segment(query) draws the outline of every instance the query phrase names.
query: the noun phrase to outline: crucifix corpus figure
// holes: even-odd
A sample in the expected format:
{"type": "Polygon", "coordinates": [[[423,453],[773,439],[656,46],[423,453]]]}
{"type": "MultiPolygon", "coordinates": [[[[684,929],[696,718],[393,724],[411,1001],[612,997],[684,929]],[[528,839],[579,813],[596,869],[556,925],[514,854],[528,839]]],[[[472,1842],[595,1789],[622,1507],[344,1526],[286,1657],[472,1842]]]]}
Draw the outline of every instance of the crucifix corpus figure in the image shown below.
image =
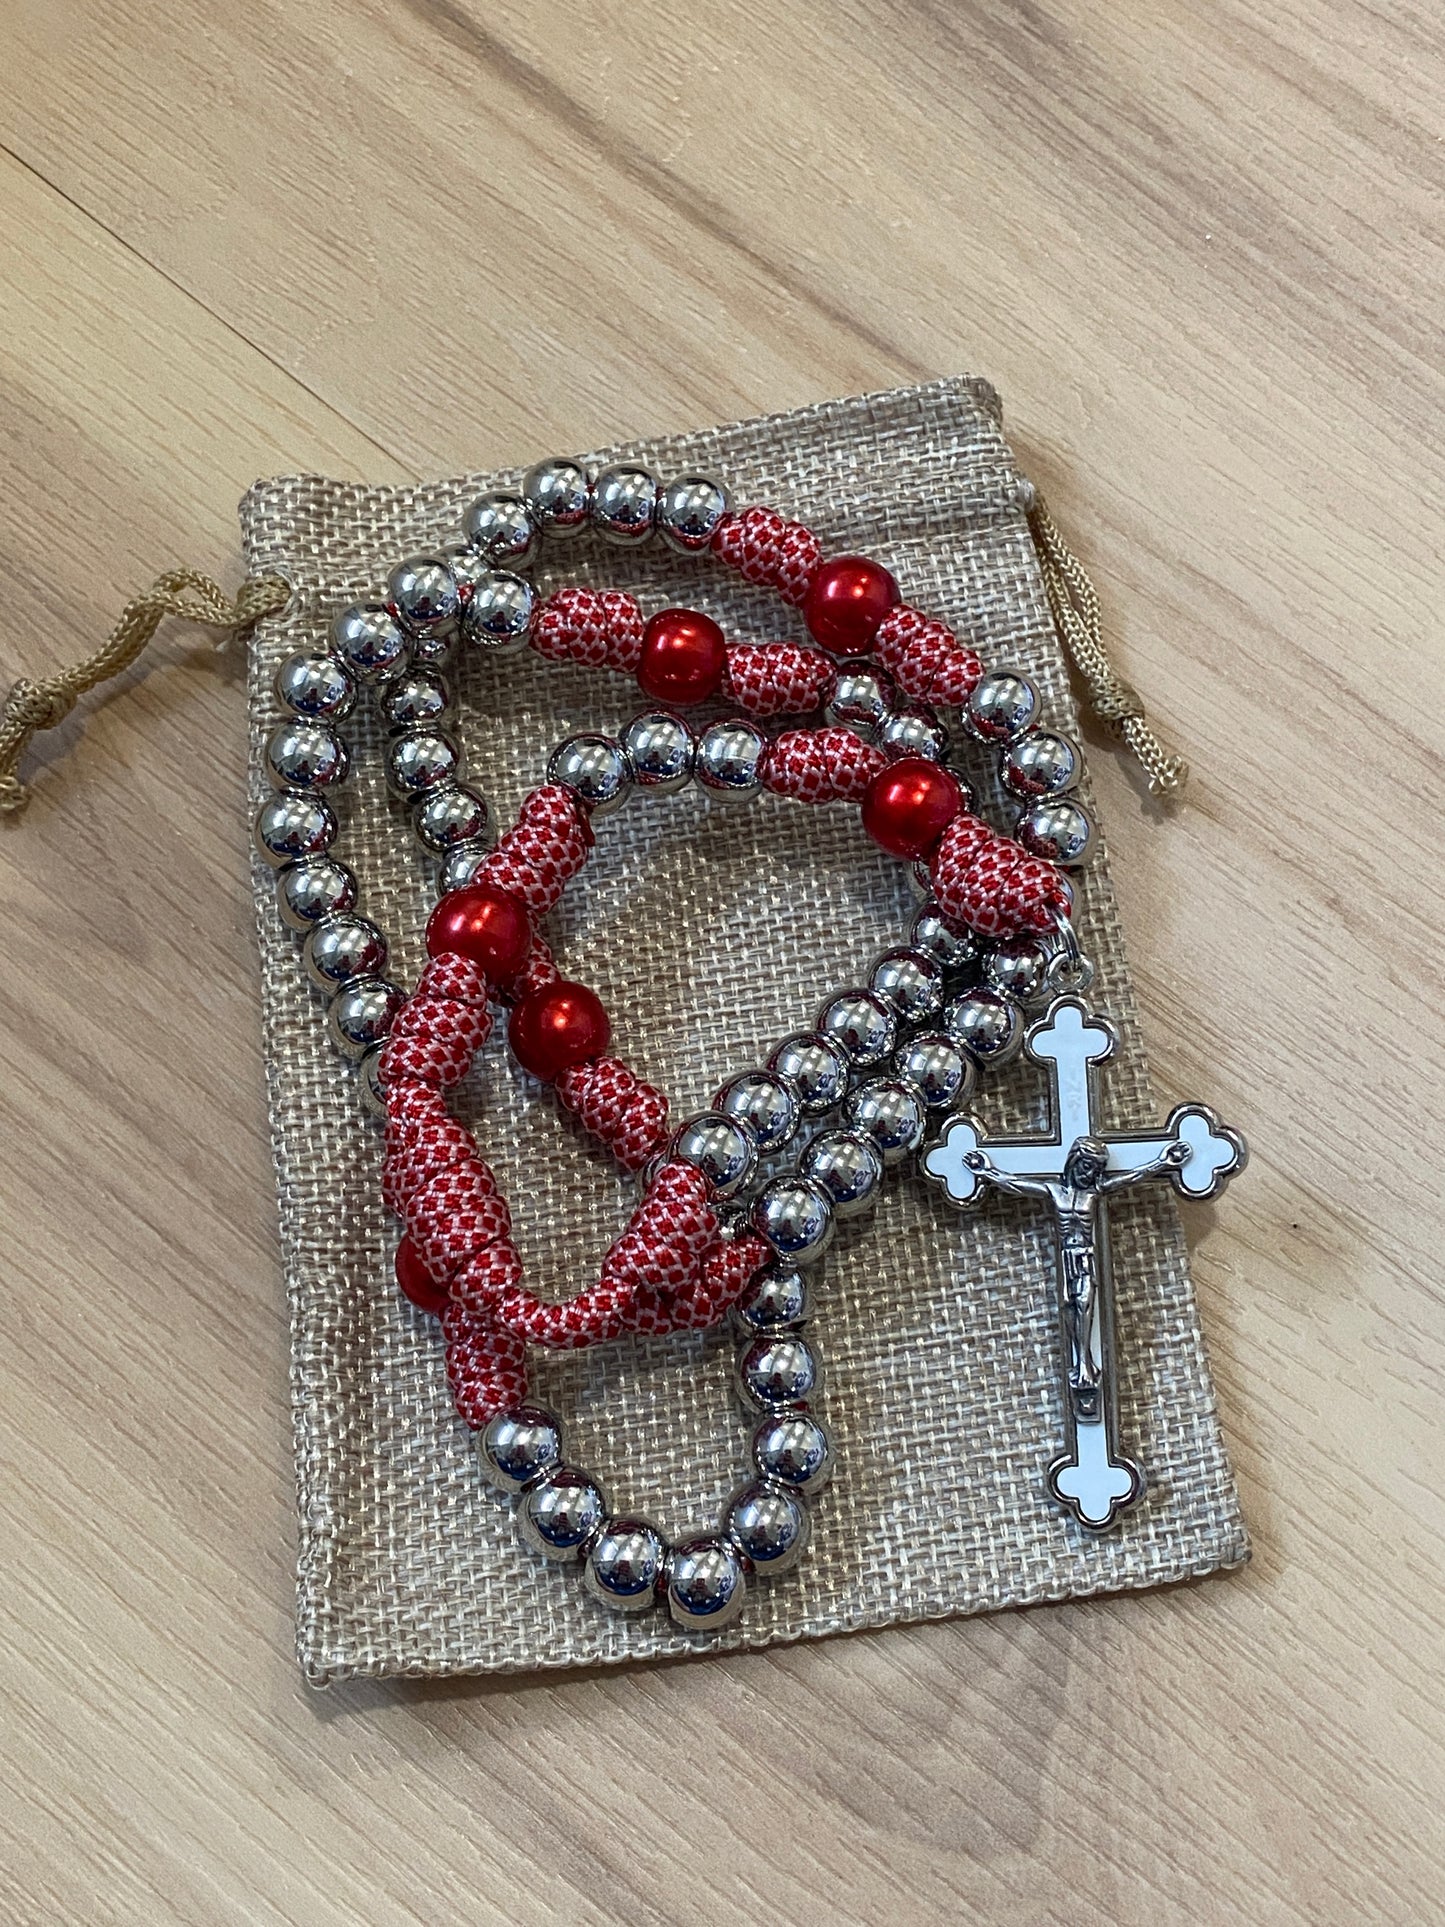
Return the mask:
{"type": "Polygon", "coordinates": [[[1108,1195],[1180,1168],[1192,1156],[1188,1146],[1180,1142],[1167,1143],[1152,1160],[1131,1169],[1109,1172],[1109,1145],[1099,1137],[1081,1136],[1070,1147],[1060,1178],[1011,1173],[1000,1169],[982,1148],[964,1153],[965,1161],[974,1174],[1007,1195],[1040,1197],[1050,1201],[1057,1222],[1061,1304],[1068,1341],[1068,1382],[1079,1411],[1096,1417],[1104,1368],[1098,1343],[1099,1262],[1101,1202],[1108,1195]]]}
{"type": "Polygon", "coordinates": [[[1048,1468],[1050,1493],[1092,1531],[1105,1531],[1145,1490],[1142,1469],[1119,1450],[1107,1203],[1114,1192],[1166,1178],[1183,1197],[1206,1198],[1215,1195],[1246,1160],[1244,1140],[1201,1105],[1182,1105],[1172,1113],[1162,1134],[1103,1135],[1095,1128],[1093,1068],[1118,1048],[1113,1027],[1072,998],[1062,998],[1028,1035],[1027,1051],[1053,1070],[1054,1130],[1044,1137],[989,1140],[971,1118],[955,1117],[923,1160],[923,1168],[957,1205],[972,1205],[989,1189],[1048,1202],[1055,1221],[1057,1241],[1057,1299],[1065,1368],[1067,1448],[1048,1468]]]}

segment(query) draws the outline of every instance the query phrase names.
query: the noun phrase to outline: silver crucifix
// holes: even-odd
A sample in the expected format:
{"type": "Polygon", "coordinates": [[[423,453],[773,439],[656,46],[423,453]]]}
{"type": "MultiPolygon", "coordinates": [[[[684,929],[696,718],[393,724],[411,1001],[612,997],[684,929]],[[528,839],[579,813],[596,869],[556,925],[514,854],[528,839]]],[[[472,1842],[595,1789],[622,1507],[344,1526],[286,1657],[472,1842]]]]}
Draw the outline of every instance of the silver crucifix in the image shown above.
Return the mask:
{"type": "Polygon", "coordinates": [[[1094,1067],[1115,1053],[1115,1029],[1073,997],[1064,997],[1027,1034],[1026,1051],[1052,1070],[1054,1128],[1048,1136],[988,1139],[971,1117],[955,1117],[922,1161],[922,1168],[959,1207],[979,1202],[987,1188],[1048,1201],[1055,1218],[1058,1248],[1058,1303],[1066,1376],[1066,1449],[1047,1469],[1050,1493],[1091,1530],[1104,1531],[1144,1492],[1143,1472],[1119,1447],[1107,1206],[1110,1196],[1127,1187],[1165,1178],[1186,1198],[1212,1198],[1247,1160],[1245,1141],[1200,1104],[1181,1105],[1170,1114],[1162,1134],[1105,1135],[1094,1124],[1094,1067]]]}

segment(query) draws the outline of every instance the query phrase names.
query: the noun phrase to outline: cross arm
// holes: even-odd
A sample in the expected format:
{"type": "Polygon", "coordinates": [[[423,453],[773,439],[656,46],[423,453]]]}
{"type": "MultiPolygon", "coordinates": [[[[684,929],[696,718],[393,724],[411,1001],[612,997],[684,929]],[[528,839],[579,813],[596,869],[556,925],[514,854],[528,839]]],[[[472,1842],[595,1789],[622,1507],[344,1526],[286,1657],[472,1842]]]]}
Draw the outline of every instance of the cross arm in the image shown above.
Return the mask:
{"type": "Polygon", "coordinates": [[[1167,1172],[1178,1194],[1196,1201],[1215,1197],[1247,1161],[1247,1147],[1240,1133],[1223,1123],[1209,1107],[1187,1103],[1172,1111],[1161,1133],[1108,1137],[1110,1178],[1137,1175],[1141,1179],[1160,1167],[1173,1146],[1181,1146],[1189,1154],[1167,1172]]]}
{"type": "Polygon", "coordinates": [[[920,1162],[924,1175],[941,1185],[952,1203],[963,1207],[978,1202],[987,1186],[1033,1195],[1045,1189],[1045,1181],[1061,1176],[1066,1149],[1056,1138],[1008,1140],[986,1139],[976,1123],[965,1115],[952,1118],[940,1137],[920,1162]],[[982,1166],[975,1160],[982,1155],[982,1166]]]}

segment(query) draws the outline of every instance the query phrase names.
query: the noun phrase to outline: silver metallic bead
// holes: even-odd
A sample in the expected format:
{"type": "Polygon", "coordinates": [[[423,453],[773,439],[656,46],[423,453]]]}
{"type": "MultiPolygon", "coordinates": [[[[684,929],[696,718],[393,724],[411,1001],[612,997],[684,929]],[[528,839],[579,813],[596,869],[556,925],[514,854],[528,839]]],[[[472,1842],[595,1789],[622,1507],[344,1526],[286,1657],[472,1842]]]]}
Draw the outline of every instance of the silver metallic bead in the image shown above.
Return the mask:
{"type": "Polygon", "coordinates": [[[689,1630],[714,1631],[731,1623],[740,1614],[746,1591],[746,1577],[741,1555],[730,1542],[708,1536],[697,1536],[683,1541],[674,1548],[670,1558],[667,1597],[668,1610],[675,1623],[689,1630]]]}
{"type": "Polygon", "coordinates": [[[384,1046],[379,1043],[364,1051],[357,1065],[357,1083],[364,1109],[372,1116],[385,1119],[387,1109],[384,1089],[380,1077],[380,1066],[384,1046]]]}
{"type": "Polygon", "coordinates": [[[897,699],[896,685],[886,672],[864,661],[843,663],[835,672],[824,697],[823,714],[826,724],[850,728],[866,741],[874,742],[879,728],[890,714],[897,699]]]}
{"type": "Polygon", "coordinates": [[[960,975],[974,966],[979,958],[979,943],[967,929],[948,920],[935,901],[930,899],[923,904],[914,915],[910,928],[909,947],[923,952],[939,964],[946,976],[960,975]]]}
{"type": "Polygon", "coordinates": [[[607,1518],[601,1487],[586,1472],[564,1464],[551,1469],[527,1488],[517,1511],[516,1525],[522,1543],[545,1558],[564,1561],[581,1557],[607,1518]]]}
{"type": "Polygon", "coordinates": [[[781,1042],[769,1057],[767,1068],[788,1082],[806,1116],[821,1116],[841,1102],[849,1086],[849,1060],[842,1046],[835,1039],[815,1033],[799,1033],[781,1042]]]}
{"type": "Polygon", "coordinates": [[[834,1128],[823,1131],[808,1146],[799,1165],[803,1176],[822,1185],[832,1201],[835,1215],[842,1221],[870,1210],[884,1175],[881,1153],[868,1135],[858,1131],[834,1128]]]}
{"type": "Polygon", "coordinates": [[[622,732],[621,742],[639,788],[658,794],[671,794],[683,789],[692,779],[697,740],[687,723],[668,711],[647,711],[633,718],[622,732]]]}
{"type": "Polygon", "coordinates": [[[353,707],[356,693],[356,681],[350,669],[334,655],[320,653],[298,653],[287,659],[277,670],[274,686],[278,700],[293,713],[315,720],[337,722],[344,720],[353,707]]]}
{"type": "Polygon", "coordinates": [[[855,989],[836,994],[823,1008],[817,1022],[818,1033],[840,1046],[852,1066],[861,1069],[870,1068],[884,1061],[895,1046],[896,1022],[889,1007],[871,991],[855,989]]]}
{"type": "Polygon", "coordinates": [[[439,896],[470,885],[474,881],[492,846],[486,841],[456,844],[446,852],[441,861],[438,873],[437,888],[439,896]]]}
{"type": "Polygon", "coordinates": [[[729,493],[721,483],[709,477],[693,474],[680,477],[666,483],[658,494],[655,518],[656,527],[666,544],[678,553],[696,555],[708,549],[730,505],[729,493]]]}
{"type": "Polygon", "coordinates": [[[423,797],[414,808],[413,824],[417,837],[427,849],[440,856],[459,844],[471,844],[486,840],[492,829],[491,813],[486,799],[465,784],[436,789],[423,797]]]}
{"type": "Polygon", "coordinates": [[[724,1534],[746,1559],[759,1579],[778,1576],[794,1568],[807,1542],[811,1523],[807,1506],[797,1494],[763,1480],[753,1480],[738,1489],[727,1502],[721,1522],[724,1534]]]}
{"type": "Polygon", "coordinates": [[[812,1264],[822,1257],[831,1243],[836,1229],[831,1198],[821,1184],[797,1177],[779,1177],[766,1184],[754,1202],[751,1214],[752,1228],[774,1248],[780,1258],[796,1264],[812,1264]]]}
{"type": "Polygon", "coordinates": [[[440,547],[438,554],[451,571],[463,603],[469,598],[477,581],[491,566],[477,549],[464,542],[450,542],[440,547]]]}
{"type": "Polygon", "coordinates": [[[504,1492],[515,1494],[562,1462],[562,1430],[556,1417],[542,1406],[530,1404],[492,1418],[478,1436],[477,1447],[481,1469],[488,1482],[504,1492]]]}
{"type": "Polygon", "coordinates": [[[404,797],[417,797],[443,786],[455,783],[462,773],[462,759],[459,747],[449,735],[431,728],[413,728],[397,734],[388,742],[385,754],[386,779],[393,792],[404,797]]]}
{"type": "Polygon", "coordinates": [[[726,1200],[736,1195],[748,1182],[756,1167],[758,1155],[757,1139],[745,1123],[719,1112],[705,1112],[687,1120],[677,1132],[672,1143],[670,1155],[691,1164],[701,1172],[718,1199],[726,1200]]]}
{"type": "Polygon", "coordinates": [[[947,1111],[966,1103],[978,1081],[975,1062],[956,1040],[944,1032],[931,1031],[918,1034],[898,1051],[895,1067],[899,1079],[914,1086],[927,1109],[947,1111]]]}
{"type": "Polygon", "coordinates": [[[416,635],[453,630],[461,613],[462,602],[459,587],[446,561],[437,554],[408,557],[391,571],[388,581],[388,604],[404,628],[416,635]]]}
{"type": "Polygon", "coordinates": [[[509,654],[526,648],[529,626],[536,603],[536,593],[531,583],[519,575],[493,570],[479,578],[468,601],[462,623],[462,632],[468,644],[493,654],[509,654]]]}
{"type": "Polygon", "coordinates": [[[1076,786],[1082,774],[1082,757],[1078,747],[1070,738],[1048,730],[1032,729],[1011,742],[1000,763],[1001,778],[1006,788],[1019,797],[1029,799],[1064,795],[1076,786]]]}
{"type": "Polygon", "coordinates": [[[380,687],[378,708],[388,729],[397,730],[439,723],[451,705],[453,693],[449,682],[439,670],[428,665],[412,665],[380,687]]]}
{"type": "Polygon", "coordinates": [[[358,1061],[366,1050],[384,1039],[406,1000],[406,993],[396,985],[381,979],[364,979],[343,987],[332,1000],[328,1010],[328,1028],[333,1041],[342,1054],[352,1061],[358,1061]]]}
{"type": "Polygon", "coordinates": [[[929,1021],[941,1011],[944,999],[943,970],[934,958],[922,950],[904,946],[883,952],[875,962],[870,973],[870,987],[893,1013],[900,1023],[909,1025],[929,1021]]]}
{"type": "Polygon", "coordinates": [[[342,610],[333,621],[330,632],[333,648],[362,681],[369,681],[395,670],[408,652],[407,634],[384,604],[357,604],[342,610]]]}
{"type": "Polygon", "coordinates": [[[752,1455],[755,1466],[762,1477],[806,1496],[819,1491],[827,1482],[833,1470],[834,1454],[829,1432],[813,1413],[795,1412],[770,1416],[759,1425],[752,1439],[752,1455]]]}
{"type": "Polygon", "coordinates": [[[267,777],[276,788],[313,791],[337,786],[346,780],[351,765],[347,745],[337,731],[325,723],[298,717],[285,718],[273,731],[267,742],[263,759],[267,777]]]}
{"type": "Polygon", "coordinates": [[[899,1079],[875,1078],[863,1083],[850,1093],[844,1107],[844,1120],[849,1127],[867,1135],[878,1150],[887,1169],[898,1165],[922,1141],[927,1115],[916,1087],[899,1079]]]}
{"type": "Polygon", "coordinates": [[[768,741],[757,725],[740,718],[711,724],[702,734],[696,751],[695,772],[698,783],[711,794],[747,797],[755,795],[761,786],[761,768],[768,741]]]}
{"type": "Polygon", "coordinates": [[[807,1284],[803,1272],[795,1267],[773,1261],[764,1266],[742,1298],[733,1307],[736,1322],[744,1331],[757,1332],[771,1331],[803,1324],[808,1316],[807,1284]]]}
{"type": "Polygon", "coordinates": [[[657,478],[645,468],[629,464],[619,464],[602,469],[595,478],[592,491],[591,524],[604,539],[622,545],[634,545],[648,539],[653,531],[659,490],[657,478]]]}
{"type": "Polygon", "coordinates": [[[1024,1005],[1034,1002],[1048,994],[1050,987],[1048,977],[1049,954],[1045,944],[1038,938],[1026,932],[996,941],[984,954],[981,963],[980,978],[984,985],[1024,1005]]]}
{"type": "Polygon", "coordinates": [[[522,494],[534,523],[548,536],[563,537],[581,532],[587,525],[591,488],[588,473],[581,464],[571,458],[551,458],[535,464],[525,475],[521,486],[522,494]]]}
{"type": "Polygon", "coordinates": [[[527,568],[535,560],[540,544],[540,533],[526,502],[522,497],[503,491],[489,491],[478,498],[468,507],[463,519],[463,529],[467,542],[488,567],[514,572],[527,568]]]}
{"type": "Polygon", "coordinates": [[[619,808],[626,802],[632,786],[632,774],[625,751],[615,739],[602,733],[579,733],[564,740],[553,750],[547,765],[548,781],[568,789],[593,816],[603,816],[619,808]]]}
{"type": "Polygon", "coordinates": [[[379,977],[385,970],[388,952],[385,938],[379,928],[367,918],[348,912],[328,917],[312,927],[303,946],[303,959],[312,981],[323,990],[336,990],[360,978],[379,977]]]}
{"type": "Polygon", "coordinates": [[[994,1066],[1007,1062],[1016,1054],[1022,1042],[1024,1026],[1019,1006],[1009,998],[990,988],[979,986],[965,992],[948,1006],[945,1016],[945,1028],[982,1066],[994,1066]]]}
{"type": "Polygon", "coordinates": [[[255,827],[255,839],[258,850],[274,866],[326,854],[338,833],[336,814],[322,797],[302,794],[280,794],[266,801],[258,812],[255,827]]]}
{"type": "Polygon", "coordinates": [[[650,1523],[641,1519],[623,1518],[608,1520],[591,1545],[584,1567],[583,1580],[585,1590],[602,1604],[625,1612],[641,1611],[653,1605],[664,1571],[667,1552],[661,1536],[650,1523]]]}
{"type": "Polygon", "coordinates": [[[411,644],[411,660],[413,664],[434,670],[446,669],[454,657],[461,632],[459,627],[453,627],[448,630],[415,634],[411,644]]]}
{"type": "Polygon", "coordinates": [[[883,719],[876,733],[876,743],[890,758],[915,757],[941,762],[946,758],[950,745],[949,732],[933,710],[926,705],[914,703],[897,706],[883,719]]]}
{"type": "Polygon", "coordinates": [[[1026,677],[1015,672],[1001,671],[985,675],[975,686],[962,713],[965,724],[979,740],[990,743],[1009,743],[1032,727],[1039,712],[1040,700],[1036,686],[1026,677]]]}
{"type": "Polygon", "coordinates": [[[304,932],[325,916],[354,910],[358,899],[357,881],[350,868],[328,855],[319,855],[286,866],[276,874],[278,905],[283,919],[291,929],[304,932]]]}
{"type": "Polygon", "coordinates": [[[1029,806],[1019,818],[1015,833],[1018,841],[1030,854],[1067,867],[1075,867],[1087,861],[1094,839],[1094,826],[1088,811],[1072,796],[1039,801],[1029,806]]]}
{"type": "Polygon", "coordinates": [[[790,1082],[772,1071],[756,1070],[740,1074],[723,1087],[714,1102],[718,1111],[747,1125],[754,1135],[763,1154],[775,1152],[792,1139],[801,1120],[802,1109],[796,1089],[790,1082]]]}
{"type": "Polygon", "coordinates": [[[737,1370],[737,1388],[746,1404],[760,1411],[776,1411],[792,1405],[804,1404],[821,1390],[822,1372],[817,1357],[805,1338],[794,1331],[756,1335],[741,1349],[737,1370]]]}

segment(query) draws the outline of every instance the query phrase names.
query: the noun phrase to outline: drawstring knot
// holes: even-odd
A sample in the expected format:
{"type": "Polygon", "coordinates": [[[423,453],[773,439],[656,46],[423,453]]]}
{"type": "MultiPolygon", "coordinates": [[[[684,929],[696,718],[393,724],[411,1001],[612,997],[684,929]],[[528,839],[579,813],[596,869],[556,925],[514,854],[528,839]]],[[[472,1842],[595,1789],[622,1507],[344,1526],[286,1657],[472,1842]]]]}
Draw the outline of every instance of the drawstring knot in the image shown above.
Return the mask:
{"type": "Polygon", "coordinates": [[[289,585],[277,575],[248,578],[232,602],[216,582],[199,572],[182,569],[163,574],[150,589],[129,602],[106,642],[90,656],[44,680],[16,679],[0,711],[0,813],[17,813],[29,799],[29,788],[18,776],[19,762],[34,734],[63,722],[83,694],[122,673],[139,658],[164,618],[173,617],[221,630],[241,629],[284,609],[290,597],[289,585]]]}
{"type": "Polygon", "coordinates": [[[1144,705],[1137,691],[1117,673],[1103,643],[1100,604],[1091,579],[1066,542],[1043,500],[1029,485],[1020,495],[1038,551],[1042,576],[1056,628],[1070,658],[1087,689],[1090,706],[1099,720],[1125,741],[1146,776],[1150,793],[1164,798],[1179,793],[1188,778],[1188,766],[1182,757],[1167,750],[1147,721],[1144,705]]]}

